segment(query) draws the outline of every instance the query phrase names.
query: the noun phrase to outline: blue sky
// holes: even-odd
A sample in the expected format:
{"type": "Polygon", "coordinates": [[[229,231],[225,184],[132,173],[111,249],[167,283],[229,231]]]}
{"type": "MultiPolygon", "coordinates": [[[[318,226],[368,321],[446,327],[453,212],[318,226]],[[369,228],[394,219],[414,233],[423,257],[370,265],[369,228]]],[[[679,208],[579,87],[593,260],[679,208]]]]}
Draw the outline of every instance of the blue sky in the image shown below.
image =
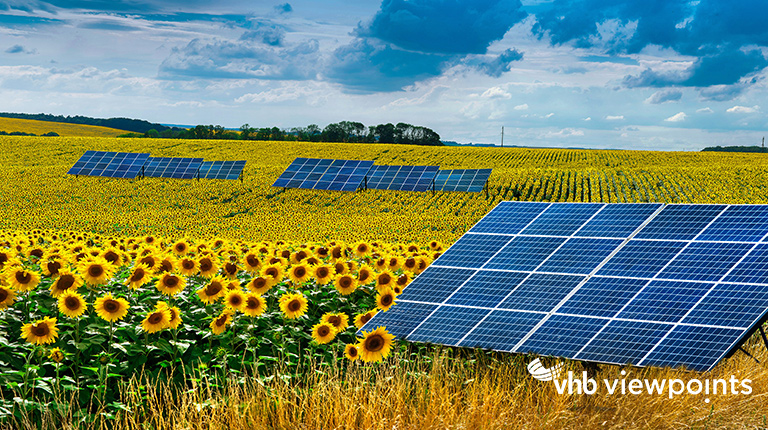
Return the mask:
{"type": "Polygon", "coordinates": [[[295,127],[348,120],[369,124],[405,122],[431,127],[444,139],[462,142],[499,143],[501,126],[505,127],[505,144],[528,146],[692,150],[713,145],[755,145],[768,133],[768,91],[765,78],[768,65],[768,1],[584,0],[386,0],[273,2],[229,0],[215,1],[0,0],[0,111],[107,117],[124,116],[166,123],[295,127]]]}

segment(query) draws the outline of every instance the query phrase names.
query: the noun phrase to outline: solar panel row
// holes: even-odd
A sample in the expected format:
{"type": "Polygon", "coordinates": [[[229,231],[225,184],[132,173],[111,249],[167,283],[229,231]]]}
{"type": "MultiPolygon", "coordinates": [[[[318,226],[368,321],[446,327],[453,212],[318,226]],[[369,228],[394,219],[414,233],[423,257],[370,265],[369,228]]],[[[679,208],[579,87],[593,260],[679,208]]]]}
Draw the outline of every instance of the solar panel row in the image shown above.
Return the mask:
{"type": "Polygon", "coordinates": [[[238,161],[210,161],[202,162],[199,169],[199,177],[206,179],[216,179],[237,180],[241,175],[246,163],[243,159],[238,161]]]}
{"type": "Polygon", "coordinates": [[[768,216],[768,205],[613,204],[502,202],[463,236],[407,287],[392,309],[373,318],[362,330],[384,325],[396,336],[410,340],[563,357],[594,362],[648,366],[683,366],[696,370],[709,370],[734,349],[765,319],[768,308],[768,216]]]}
{"type": "Polygon", "coordinates": [[[203,158],[183,158],[161,157],[149,157],[143,167],[143,175],[147,177],[172,178],[181,179],[192,179],[196,177],[199,168],[203,161],[203,158]]]}
{"type": "Polygon", "coordinates": [[[76,175],[97,176],[119,178],[134,178],[140,173],[141,168],[149,157],[149,154],[143,153],[128,153],[116,152],[94,151],[89,150],[78,160],[68,172],[68,174],[76,175]]]}
{"type": "Polygon", "coordinates": [[[308,158],[296,158],[275,182],[272,186],[279,187],[344,191],[357,191],[374,161],[320,159],[308,158]]]}
{"type": "Polygon", "coordinates": [[[247,161],[219,161],[203,162],[203,158],[150,157],[149,154],[95,151],[88,150],[81,157],[67,173],[74,175],[96,176],[122,178],[135,178],[140,174],[147,177],[190,179],[197,177],[211,179],[225,179],[234,180],[239,178],[247,161]]]}
{"type": "Polygon", "coordinates": [[[367,188],[383,190],[414,191],[426,191],[432,188],[433,180],[438,171],[439,166],[372,166],[366,175],[367,179],[367,188]]]}
{"type": "Polygon", "coordinates": [[[451,170],[439,170],[435,178],[435,190],[440,191],[452,191],[475,192],[481,192],[490,176],[492,169],[455,169],[451,170]]]}

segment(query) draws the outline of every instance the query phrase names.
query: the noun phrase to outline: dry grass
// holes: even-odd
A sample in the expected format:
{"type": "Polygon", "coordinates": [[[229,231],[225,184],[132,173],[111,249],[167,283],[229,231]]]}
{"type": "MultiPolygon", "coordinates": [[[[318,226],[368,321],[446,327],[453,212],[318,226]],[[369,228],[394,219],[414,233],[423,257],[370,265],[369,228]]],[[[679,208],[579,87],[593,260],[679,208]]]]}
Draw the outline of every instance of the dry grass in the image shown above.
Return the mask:
{"type": "Polygon", "coordinates": [[[0,117],[0,131],[10,132],[23,132],[35,134],[39,136],[52,131],[62,136],[69,137],[79,136],[86,137],[115,137],[119,135],[127,133],[127,131],[106,127],[44,121],[0,117]]]}
{"type": "MultiPolygon", "coordinates": [[[[112,422],[73,424],[71,417],[46,416],[47,427],[63,429],[89,428],[142,429],[366,429],[449,429],[674,428],[765,428],[768,424],[768,353],[762,343],[753,342],[749,350],[764,364],[758,364],[740,352],[707,374],[666,369],[629,369],[626,378],[680,380],[730,378],[751,379],[752,395],[710,395],[708,404],[705,395],[680,395],[675,397],[641,394],[562,395],[557,393],[552,382],[538,382],[526,374],[525,365],[530,359],[519,355],[503,355],[499,361],[457,359],[452,351],[437,352],[431,360],[419,359],[409,363],[394,357],[386,365],[364,366],[352,362],[346,369],[332,368],[303,377],[300,383],[286,383],[279,373],[264,383],[254,378],[239,382],[233,379],[225,387],[216,387],[206,382],[193,382],[189,389],[180,390],[159,381],[134,381],[123,400],[132,410],[112,422]],[[142,396],[135,387],[146,386],[142,396]]],[[[622,378],[620,366],[604,366],[595,379],[622,378]]],[[[580,375],[582,366],[570,362],[569,367],[580,375]]]]}

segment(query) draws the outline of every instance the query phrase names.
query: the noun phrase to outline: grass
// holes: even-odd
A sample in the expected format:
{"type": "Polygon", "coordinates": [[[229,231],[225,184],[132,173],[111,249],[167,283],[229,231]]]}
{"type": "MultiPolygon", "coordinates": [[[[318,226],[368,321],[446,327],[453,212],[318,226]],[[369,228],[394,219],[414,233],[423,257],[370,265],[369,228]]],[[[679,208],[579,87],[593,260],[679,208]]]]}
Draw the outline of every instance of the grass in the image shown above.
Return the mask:
{"type": "Polygon", "coordinates": [[[52,131],[64,137],[72,137],[76,136],[87,137],[115,137],[125,133],[127,131],[106,127],[78,124],[63,123],[23,119],[0,117],[0,131],[10,132],[21,132],[32,133],[39,136],[52,131]]]}

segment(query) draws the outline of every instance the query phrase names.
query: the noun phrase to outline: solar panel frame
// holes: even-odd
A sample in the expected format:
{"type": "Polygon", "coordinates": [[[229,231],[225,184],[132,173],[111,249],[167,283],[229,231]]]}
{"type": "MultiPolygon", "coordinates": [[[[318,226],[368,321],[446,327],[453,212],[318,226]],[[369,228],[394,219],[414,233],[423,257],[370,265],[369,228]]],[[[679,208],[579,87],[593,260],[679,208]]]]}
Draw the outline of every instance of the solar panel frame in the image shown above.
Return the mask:
{"type": "Polygon", "coordinates": [[[375,165],[370,168],[366,175],[366,187],[370,189],[400,191],[418,191],[422,192],[427,191],[433,188],[433,181],[439,169],[439,166],[419,166],[375,165]]]}
{"type": "Polygon", "coordinates": [[[275,187],[341,191],[356,191],[363,183],[367,174],[374,162],[369,160],[346,160],[310,158],[298,157],[291,163],[271,186],[275,187]]]}
{"type": "MultiPolygon", "coordinates": [[[[682,227],[668,231],[658,226],[674,221],[668,213],[654,224],[656,217],[674,204],[635,204],[649,207],[613,208],[632,204],[603,205],[579,226],[555,229],[556,236],[526,235],[526,231],[536,233],[548,233],[528,228],[555,203],[534,206],[520,202],[501,202],[446,251],[455,261],[437,259],[426,271],[456,269],[458,265],[469,271],[459,283],[445,277],[450,287],[435,282],[429,287],[441,289],[439,300],[418,302],[435,306],[433,313],[452,306],[450,315],[460,315],[461,309],[483,317],[458,340],[456,332],[449,335],[451,345],[482,347],[511,352],[530,352],[613,364],[686,366],[690,370],[706,371],[731,354],[768,319],[768,258],[768,228],[760,224],[755,213],[768,212],[768,206],[762,209],[732,210],[744,205],[703,205],[685,210],[673,209],[689,217],[696,228],[682,227]],[[581,275],[575,269],[564,272],[547,262],[582,235],[586,239],[598,240],[621,239],[622,243],[574,287],[551,309],[549,304],[537,307],[524,300],[509,309],[498,307],[532,276],[581,275]],[[665,257],[641,274],[601,272],[630,243],[646,246],[672,246],[665,257]],[[534,239],[564,239],[534,267],[499,267],[500,256],[508,246],[521,238],[534,239]],[[649,214],[638,226],[636,218],[623,227],[608,230],[607,237],[591,236],[600,230],[589,225],[599,225],[605,207],[617,212],[625,211],[649,214]],[[494,247],[465,265],[459,255],[475,257],[483,248],[465,249],[467,236],[498,236],[497,244],[512,237],[503,248],[494,247]],[[551,345],[563,345],[558,330],[570,333],[575,321],[588,322],[580,349],[570,340],[571,348],[561,348],[551,345]],[[692,342],[702,342],[715,349],[707,351],[697,346],[689,359],[672,349],[691,346],[692,342]],[[738,219],[735,215],[743,212],[751,219],[747,234],[732,227],[738,219]],[[745,303],[743,311],[730,316],[725,310],[736,302],[745,303]],[[509,321],[520,321],[529,331],[522,338],[509,321]],[[606,306],[617,289],[626,294],[619,303],[606,306]],[[493,333],[520,338],[513,346],[510,340],[494,340],[493,333]],[[595,288],[594,283],[615,284],[614,290],[595,288]],[[635,339],[610,346],[608,339],[635,339]],[[709,254],[725,256],[726,262],[708,259],[709,254]],[[723,334],[724,339],[706,335],[708,329],[723,334]],[[681,294],[679,286],[686,286],[697,294],[681,294]],[[506,289],[505,299],[491,306],[506,289]],[[759,277],[748,275],[753,269],[760,272],[759,277]],[[751,282],[729,282],[733,277],[751,282]],[[670,306],[659,306],[659,300],[668,301],[670,306]],[[473,301],[472,293],[483,296],[473,301]]],[[[420,283],[418,276],[404,292],[417,297],[420,283]]],[[[422,330],[417,340],[434,342],[426,330],[422,330]]],[[[375,316],[363,329],[378,325],[375,316]]],[[[397,336],[409,340],[418,327],[410,333],[397,336]]],[[[397,301],[408,303],[409,299],[401,296],[397,301]]],[[[428,323],[431,313],[420,324],[428,323]]],[[[451,325],[447,318],[441,325],[451,325]]]]}
{"type": "Polygon", "coordinates": [[[203,158],[169,157],[149,157],[141,170],[144,177],[183,179],[194,179],[198,174],[200,168],[203,162],[203,158]]]}
{"type": "Polygon", "coordinates": [[[93,176],[117,178],[132,179],[137,177],[150,154],[146,153],[133,153],[102,151],[87,150],[66,173],[74,175],[93,176]]]}
{"type": "Polygon", "coordinates": [[[455,192],[480,192],[484,189],[493,169],[440,169],[434,179],[434,186],[436,191],[455,192]]]}
{"type": "Polygon", "coordinates": [[[205,161],[201,163],[199,170],[199,178],[210,179],[236,180],[241,178],[242,173],[247,162],[246,160],[227,160],[223,161],[205,161]]]}

